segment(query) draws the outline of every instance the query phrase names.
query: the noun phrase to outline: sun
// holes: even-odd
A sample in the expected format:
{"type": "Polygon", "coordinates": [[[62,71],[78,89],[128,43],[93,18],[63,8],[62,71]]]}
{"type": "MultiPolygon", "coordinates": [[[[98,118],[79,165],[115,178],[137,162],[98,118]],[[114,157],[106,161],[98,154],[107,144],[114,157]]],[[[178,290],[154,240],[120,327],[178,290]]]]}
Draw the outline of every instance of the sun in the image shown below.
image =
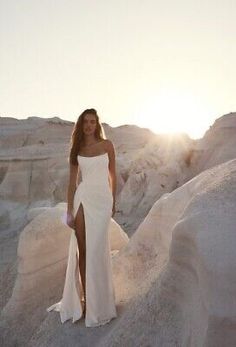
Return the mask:
{"type": "Polygon", "coordinates": [[[198,100],[194,95],[187,91],[169,90],[165,89],[155,95],[150,95],[137,105],[135,116],[136,122],[140,126],[149,128],[154,132],[159,134],[164,133],[172,134],[181,133],[187,133],[192,139],[201,138],[209,126],[209,117],[212,113],[210,107],[204,104],[203,101],[198,100]]]}

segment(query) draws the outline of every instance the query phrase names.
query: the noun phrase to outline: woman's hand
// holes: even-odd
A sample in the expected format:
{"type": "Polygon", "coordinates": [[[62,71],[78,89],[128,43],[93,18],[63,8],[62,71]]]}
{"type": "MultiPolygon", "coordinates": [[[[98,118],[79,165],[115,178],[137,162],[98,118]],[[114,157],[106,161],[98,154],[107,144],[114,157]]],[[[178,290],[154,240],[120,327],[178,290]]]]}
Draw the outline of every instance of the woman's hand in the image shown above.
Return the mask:
{"type": "Polygon", "coordinates": [[[66,222],[69,227],[73,229],[75,228],[75,223],[73,215],[71,212],[67,212],[67,215],[66,222]]]}

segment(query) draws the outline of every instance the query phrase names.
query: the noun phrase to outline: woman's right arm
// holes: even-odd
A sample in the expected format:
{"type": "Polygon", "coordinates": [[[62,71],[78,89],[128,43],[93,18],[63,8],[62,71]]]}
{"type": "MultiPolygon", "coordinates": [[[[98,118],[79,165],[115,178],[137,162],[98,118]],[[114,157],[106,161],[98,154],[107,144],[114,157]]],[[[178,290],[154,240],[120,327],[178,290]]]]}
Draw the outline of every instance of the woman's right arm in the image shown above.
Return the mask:
{"type": "Polygon", "coordinates": [[[74,194],[75,194],[77,178],[78,170],[78,165],[74,165],[70,163],[70,171],[68,188],[67,193],[67,213],[72,213],[73,207],[74,194]]]}

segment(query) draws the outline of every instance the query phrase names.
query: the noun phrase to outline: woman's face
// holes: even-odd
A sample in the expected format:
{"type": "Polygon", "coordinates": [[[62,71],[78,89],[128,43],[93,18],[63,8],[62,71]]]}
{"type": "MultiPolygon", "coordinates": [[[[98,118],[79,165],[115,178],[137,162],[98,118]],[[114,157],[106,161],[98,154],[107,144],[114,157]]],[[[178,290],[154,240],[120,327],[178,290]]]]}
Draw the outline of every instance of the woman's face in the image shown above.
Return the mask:
{"type": "Polygon", "coordinates": [[[83,131],[85,135],[91,135],[95,133],[96,128],[97,124],[96,122],[96,118],[94,114],[86,114],[83,121],[83,131]]]}

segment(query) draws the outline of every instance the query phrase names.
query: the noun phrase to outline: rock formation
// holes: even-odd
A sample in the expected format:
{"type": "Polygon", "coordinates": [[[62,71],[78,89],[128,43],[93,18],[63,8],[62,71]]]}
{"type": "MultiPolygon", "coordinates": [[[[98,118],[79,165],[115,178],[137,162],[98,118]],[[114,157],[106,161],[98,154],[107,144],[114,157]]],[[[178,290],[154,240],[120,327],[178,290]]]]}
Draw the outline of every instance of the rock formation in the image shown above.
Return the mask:
{"type": "Polygon", "coordinates": [[[179,346],[183,347],[206,346],[236,346],[236,340],[235,330],[236,324],[236,277],[234,269],[235,265],[236,233],[235,234],[236,216],[236,159],[214,167],[203,172],[171,193],[165,195],[154,204],[148,215],[131,238],[127,245],[114,260],[114,275],[120,300],[125,298],[129,301],[125,310],[110,334],[104,338],[98,346],[125,346],[142,345],[146,343],[150,346],[179,346]]]}
{"type": "Polygon", "coordinates": [[[79,339],[81,345],[104,346],[119,346],[148,345],[153,346],[210,347],[235,346],[236,308],[235,268],[236,180],[236,112],[219,118],[200,140],[192,140],[185,136],[168,137],[152,134],[149,130],[127,125],[115,128],[104,125],[107,137],[113,139],[117,153],[118,190],[117,199],[118,211],[111,225],[113,270],[118,311],[118,318],[107,325],[89,334],[81,321],[77,326],[65,325],[63,330],[56,317],[46,315],[45,308],[60,297],[63,283],[67,254],[66,247],[69,237],[59,218],[65,207],[65,194],[68,177],[68,145],[73,123],[64,121],[58,118],[42,119],[33,116],[23,122],[10,118],[0,118],[1,131],[0,172],[0,219],[1,223],[0,250],[5,258],[1,260],[1,282],[2,306],[0,336],[7,339],[0,342],[5,347],[16,345],[41,346],[76,345],[79,339]],[[17,236],[11,239],[16,234],[20,234],[16,265],[11,245],[17,246],[17,236]],[[131,235],[130,242],[119,226],[131,235]],[[14,284],[13,274],[15,270],[18,274],[14,284]]]}
{"type": "MultiPolygon", "coordinates": [[[[40,207],[49,207],[66,200],[67,189],[69,174],[68,160],[70,145],[70,137],[74,123],[62,120],[58,117],[50,118],[29,117],[28,119],[20,120],[12,118],[0,118],[0,196],[1,200],[0,205],[0,210],[1,230],[15,230],[23,227],[26,223],[26,216],[29,208],[40,207]]],[[[128,169],[133,156],[137,154],[142,147],[152,138],[156,136],[151,131],[134,126],[125,125],[115,128],[113,128],[106,124],[103,124],[104,129],[107,137],[114,141],[117,154],[117,183],[118,181],[117,194],[122,189],[124,182],[124,178],[119,173],[128,169]]]]}
{"type": "Polygon", "coordinates": [[[193,149],[191,161],[193,169],[191,175],[192,177],[204,170],[214,166],[221,163],[225,162],[236,157],[236,113],[231,112],[231,113],[224,115],[216,120],[212,126],[207,130],[204,136],[200,139],[196,141],[194,149],[193,149]]]}
{"type": "MultiPolygon", "coordinates": [[[[236,127],[236,113],[231,113],[218,118],[202,139],[194,140],[185,135],[174,136],[156,135],[149,130],[130,125],[125,125],[113,128],[104,123],[103,125],[106,136],[112,140],[115,146],[117,163],[117,200],[118,212],[114,218],[130,236],[133,233],[151,208],[154,202],[164,194],[174,190],[203,170],[236,157],[235,131],[236,127]]],[[[68,181],[68,166],[69,144],[73,123],[56,117],[42,119],[38,117],[30,117],[25,120],[18,120],[10,118],[0,118],[1,129],[0,172],[0,182],[1,212],[0,217],[2,229],[14,229],[15,224],[22,228],[25,224],[25,217],[29,208],[53,206],[59,202],[65,201],[68,181]]]]}
{"type": "MultiPolygon", "coordinates": [[[[66,209],[66,203],[61,203],[53,208],[49,208],[44,211],[38,211],[38,215],[24,228],[20,235],[17,252],[18,262],[17,276],[11,297],[1,314],[2,327],[5,327],[2,336],[9,346],[14,344],[16,340],[18,345],[25,345],[27,338],[29,339],[31,332],[38,327],[46,309],[45,307],[55,300],[60,299],[62,294],[65,276],[70,236],[72,231],[70,228],[62,223],[61,218],[66,209]],[[13,332],[10,328],[15,327],[13,332]]],[[[111,251],[111,256],[117,254],[127,243],[129,239],[116,222],[112,218],[109,231],[111,251]]]]}

